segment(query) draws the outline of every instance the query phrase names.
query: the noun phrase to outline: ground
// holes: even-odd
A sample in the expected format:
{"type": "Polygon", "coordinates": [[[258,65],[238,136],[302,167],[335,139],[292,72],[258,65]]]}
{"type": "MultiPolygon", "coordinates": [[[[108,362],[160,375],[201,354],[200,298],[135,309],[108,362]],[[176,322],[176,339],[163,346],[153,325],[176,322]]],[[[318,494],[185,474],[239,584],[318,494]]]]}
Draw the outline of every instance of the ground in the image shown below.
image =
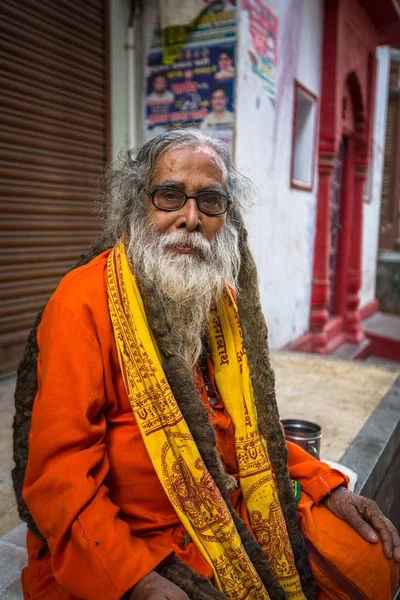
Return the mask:
{"type": "Polygon", "coordinates": [[[12,486],[10,472],[13,466],[12,455],[12,423],[14,411],[14,400],[15,378],[5,380],[1,381],[0,386],[0,535],[5,533],[20,523],[16,509],[16,505],[14,493],[12,486]]]}
{"type": "Polygon", "coordinates": [[[320,455],[322,459],[339,460],[357,435],[382,398],[400,374],[400,364],[373,364],[363,361],[349,361],[309,354],[282,352],[274,352],[271,357],[276,376],[276,393],[281,418],[300,418],[318,423],[322,428],[321,450],[320,455]]]}

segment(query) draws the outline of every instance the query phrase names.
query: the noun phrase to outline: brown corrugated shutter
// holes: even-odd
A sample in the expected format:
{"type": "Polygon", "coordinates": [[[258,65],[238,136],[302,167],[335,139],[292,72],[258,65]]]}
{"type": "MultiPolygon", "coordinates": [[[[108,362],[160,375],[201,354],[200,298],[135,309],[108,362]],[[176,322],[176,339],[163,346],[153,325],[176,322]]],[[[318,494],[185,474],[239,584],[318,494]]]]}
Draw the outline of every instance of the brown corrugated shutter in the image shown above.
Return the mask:
{"type": "Polygon", "coordinates": [[[60,279],[96,237],[100,226],[94,203],[98,196],[99,178],[106,159],[107,136],[106,77],[106,33],[104,0],[15,0],[2,0],[0,7],[0,196],[1,210],[0,267],[0,375],[14,371],[20,359],[27,336],[36,314],[43,306],[60,279]]]}

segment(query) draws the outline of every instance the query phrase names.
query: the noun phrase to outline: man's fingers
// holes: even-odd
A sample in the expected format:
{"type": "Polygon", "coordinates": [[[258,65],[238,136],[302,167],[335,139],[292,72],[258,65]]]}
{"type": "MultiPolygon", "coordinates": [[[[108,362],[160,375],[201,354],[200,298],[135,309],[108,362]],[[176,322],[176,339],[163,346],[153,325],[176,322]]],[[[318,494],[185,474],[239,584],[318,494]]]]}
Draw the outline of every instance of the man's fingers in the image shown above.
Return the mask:
{"type": "MultiPolygon", "coordinates": [[[[389,554],[387,553],[385,547],[385,543],[384,546],[385,553],[389,558],[393,558],[396,562],[400,562],[400,537],[395,527],[390,520],[385,517],[382,518],[385,522],[386,531],[390,537],[390,547],[389,554]]],[[[381,533],[379,529],[379,533],[381,533]]]]}
{"type": "Polygon", "coordinates": [[[374,528],[379,534],[383,544],[383,548],[385,555],[389,558],[396,556],[395,560],[400,561],[400,538],[396,529],[389,519],[386,518],[381,512],[377,505],[373,504],[365,508],[364,515],[367,521],[371,523],[374,528]]]}
{"type": "Polygon", "coordinates": [[[146,575],[129,591],[126,600],[189,600],[189,598],[185,592],[179,587],[154,571],[152,571],[146,575]]]}
{"type": "Polygon", "coordinates": [[[397,537],[396,535],[397,539],[394,544],[393,553],[393,558],[396,562],[400,563],[400,540],[399,536],[396,531],[397,537]]]}
{"type": "Polygon", "coordinates": [[[352,511],[348,516],[347,521],[365,540],[372,543],[376,543],[378,541],[378,537],[376,533],[372,527],[364,520],[356,510],[352,511]]]}
{"type": "Polygon", "coordinates": [[[352,527],[367,541],[371,543],[376,543],[380,537],[385,555],[390,559],[393,558],[396,562],[400,562],[400,538],[396,529],[389,519],[384,516],[375,502],[371,500],[355,494],[343,488],[339,488],[326,500],[325,504],[335,515],[343,519],[352,527]]]}

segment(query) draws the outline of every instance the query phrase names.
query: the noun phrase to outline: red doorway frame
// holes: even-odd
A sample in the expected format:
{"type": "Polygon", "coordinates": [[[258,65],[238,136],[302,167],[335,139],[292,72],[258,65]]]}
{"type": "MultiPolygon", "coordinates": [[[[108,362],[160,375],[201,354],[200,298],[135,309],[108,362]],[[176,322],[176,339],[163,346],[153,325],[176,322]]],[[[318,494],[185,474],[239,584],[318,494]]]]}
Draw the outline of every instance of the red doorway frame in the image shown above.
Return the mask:
{"type": "Polygon", "coordinates": [[[288,349],[329,354],[344,342],[359,343],[364,339],[359,302],[359,294],[362,278],[362,225],[364,189],[370,157],[374,106],[376,66],[374,53],[378,40],[376,30],[359,3],[355,0],[345,2],[330,0],[325,2],[325,10],[321,101],[321,119],[319,143],[319,178],[310,319],[310,331],[297,341],[289,345],[288,349]],[[330,287],[329,257],[331,241],[330,223],[331,185],[336,159],[343,136],[348,136],[348,147],[342,204],[343,208],[343,233],[341,241],[340,267],[337,282],[337,315],[329,315],[330,287]],[[347,97],[351,105],[352,121],[351,126],[343,110],[344,101],[347,97]],[[363,43],[354,44],[357,39],[363,43]]]}

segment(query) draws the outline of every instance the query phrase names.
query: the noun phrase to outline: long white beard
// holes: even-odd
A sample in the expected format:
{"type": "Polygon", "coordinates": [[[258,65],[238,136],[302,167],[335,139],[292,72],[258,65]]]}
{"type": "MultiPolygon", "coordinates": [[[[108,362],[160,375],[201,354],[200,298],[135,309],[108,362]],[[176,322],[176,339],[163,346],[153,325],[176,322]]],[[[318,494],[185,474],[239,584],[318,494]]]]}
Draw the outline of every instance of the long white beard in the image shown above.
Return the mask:
{"type": "Polygon", "coordinates": [[[128,252],[137,278],[143,293],[156,295],[158,302],[162,304],[170,329],[174,347],[174,353],[184,359],[191,368],[199,358],[202,348],[202,338],[205,331],[212,305],[218,302],[222,293],[225,280],[234,285],[239,265],[238,237],[236,229],[228,223],[212,241],[206,240],[201,233],[181,231],[170,234],[162,234],[150,223],[137,225],[132,221],[128,252]],[[195,254],[183,254],[170,249],[175,246],[187,246],[195,250],[195,254]]]}

